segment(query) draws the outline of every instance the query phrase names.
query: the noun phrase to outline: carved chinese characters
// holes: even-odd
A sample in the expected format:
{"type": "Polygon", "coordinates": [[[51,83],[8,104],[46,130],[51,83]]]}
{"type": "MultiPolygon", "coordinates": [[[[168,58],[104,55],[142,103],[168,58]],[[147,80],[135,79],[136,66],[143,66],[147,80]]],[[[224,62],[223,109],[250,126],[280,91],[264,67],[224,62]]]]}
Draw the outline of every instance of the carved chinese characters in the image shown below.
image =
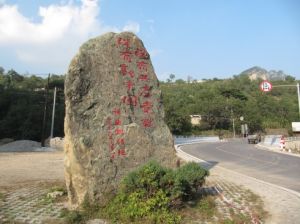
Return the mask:
{"type": "Polygon", "coordinates": [[[151,159],[155,159],[167,166],[175,165],[175,156],[172,137],[168,128],[163,121],[164,114],[158,82],[151,63],[149,55],[142,42],[133,33],[123,33],[117,34],[109,33],[97,38],[93,39],[85,43],[70,64],[65,86],[66,104],[65,133],[65,174],[69,197],[71,205],[78,206],[85,200],[93,202],[105,203],[105,196],[116,189],[121,178],[129,171],[151,159]]]}

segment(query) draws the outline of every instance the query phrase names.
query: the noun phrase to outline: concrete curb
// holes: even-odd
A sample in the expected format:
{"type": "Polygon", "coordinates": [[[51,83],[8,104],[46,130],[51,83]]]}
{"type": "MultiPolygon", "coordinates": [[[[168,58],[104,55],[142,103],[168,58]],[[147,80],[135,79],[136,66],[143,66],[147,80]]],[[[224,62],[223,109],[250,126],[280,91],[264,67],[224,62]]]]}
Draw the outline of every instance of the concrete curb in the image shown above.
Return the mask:
{"type": "Polygon", "coordinates": [[[267,146],[260,143],[258,144],[256,144],[255,147],[262,150],[272,151],[273,152],[282,154],[287,155],[293,156],[296,157],[300,157],[300,155],[292,153],[281,151],[277,151],[279,150],[274,149],[274,147],[267,146]]]}
{"type": "MultiPolygon", "coordinates": [[[[236,175],[241,176],[239,177],[247,178],[251,180],[255,181],[259,183],[265,184],[272,187],[283,190],[296,196],[299,198],[300,198],[300,193],[293,190],[288,189],[284,187],[283,187],[270,183],[264,181],[250,176],[233,171],[218,165],[215,166],[215,167],[236,175]]],[[[190,159],[191,161],[200,162],[207,165],[208,166],[212,166],[214,165],[206,161],[191,155],[181,150],[181,146],[185,145],[187,144],[181,144],[179,145],[175,145],[175,149],[177,153],[177,156],[185,160],[189,160],[190,159]],[[184,157],[181,157],[182,156],[184,157]]]]}

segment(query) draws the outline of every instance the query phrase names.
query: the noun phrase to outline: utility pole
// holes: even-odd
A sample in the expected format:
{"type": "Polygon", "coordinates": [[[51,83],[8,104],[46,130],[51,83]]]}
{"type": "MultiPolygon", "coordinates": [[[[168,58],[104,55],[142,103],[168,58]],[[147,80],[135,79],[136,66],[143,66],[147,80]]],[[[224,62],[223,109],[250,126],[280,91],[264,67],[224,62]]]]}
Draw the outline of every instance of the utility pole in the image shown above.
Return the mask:
{"type": "Polygon", "coordinates": [[[231,109],[232,122],[233,128],[233,137],[234,139],[236,135],[235,130],[235,125],[233,113],[232,107],[231,109]]]}
{"type": "Polygon", "coordinates": [[[300,117],[300,92],[299,83],[297,83],[297,87],[298,99],[299,115],[299,119],[300,117]]]}
{"type": "Polygon", "coordinates": [[[51,130],[50,138],[53,138],[53,134],[54,124],[55,111],[56,97],[56,90],[57,90],[55,86],[54,92],[53,107],[52,115],[51,130]]]}
{"type": "Polygon", "coordinates": [[[44,111],[43,121],[42,128],[41,146],[44,147],[45,147],[45,133],[46,121],[47,107],[48,101],[47,103],[48,99],[48,93],[49,87],[50,73],[48,76],[47,85],[44,87],[46,88],[45,92],[45,96],[44,111]]]}

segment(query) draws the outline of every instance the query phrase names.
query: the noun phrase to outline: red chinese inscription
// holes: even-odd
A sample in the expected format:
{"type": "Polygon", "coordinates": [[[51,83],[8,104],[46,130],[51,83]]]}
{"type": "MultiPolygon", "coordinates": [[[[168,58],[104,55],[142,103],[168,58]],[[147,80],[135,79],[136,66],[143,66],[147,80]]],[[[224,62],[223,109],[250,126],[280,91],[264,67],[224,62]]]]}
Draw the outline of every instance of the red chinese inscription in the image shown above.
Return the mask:
{"type": "Polygon", "coordinates": [[[128,50],[124,50],[126,51],[120,52],[121,56],[123,59],[124,60],[128,62],[131,62],[131,56],[133,53],[128,50]]]}
{"type": "Polygon", "coordinates": [[[121,138],[117,139],[117,144],[122,145],[126,144],[125,143],[125,142],[124,138],[121,138]]]}
{"type": "Polygon", "coordinates": [[[132,71],[132,70],[128,72],[129,76],[132,78],[135,76],[134,71],[132,71]]]}
{"type": "Polygon", "coordinates": [[[134,85],[134,83],[130,80],[126,81],[125,83],[127,87],[128,92],[129,91],[133,89],[134,85]]]}
{"type": "Polygon", "coordinates": [[[129,48],[130,44],[129,43],[129,39],[119,38],[117,39],[117,43],[120,47],[120,45],[126,46],[124,47],[129,48]]]}
{"type": "Polygon", "coordinates": [[[141,70],[147,71],[147,64],[149,64],[143,61],[138,61],[137,64],[138,69],[141,70]]]}
{"type": "Polygon", "coordinates": [[[120,124],[122,123],[120,119],[116,119],[114,124],[118,126],[118,125],[122,125],[120,124]]]}
{"type": "Polygon", "coordinates": [[[129,67],[125,64],[121,64],[120,67],[121,73],[124,77],[127,73],[127,67],[129,67]]]}
{"type": "Polygon", "coordinates": [[[125,148],[120,149],[118,151],[118,155],[122,156],[126,156],[125,148]]]}
{"type": "Polygon", "coordinates": [[[114,159],[115,158],[115,154],[117,153],[113,152],[111,155],[111,159],[114,159]]]}
{"type": "Polygon", "coordinates": [[[115,147],[113,142],[110,142],[109,146],[111,151],[113,151],[115,147]]]}
{"type": "Polygon", "coordinates": [[[141,81],[149,81],[148,75],[146,74],[141,74],[138,79],[141,81]]]}
{"type": "Polygon", "coordinates": [[[124,103],[128,105],[131,105],[136,106],[138,101],[137,102],[137,97],[135,96],[123,96],[121,100],[122,100],[122,103],[124,103]]]}
{"type": "Polygon", "coordinates": [[[151,87],[146,84],[147,85],[145,85],[140,89],[142,90],[139,95],[141,96],[142,95],[144,97],[150,97],[151,96],[150,91],[151,91],[151,87]]]}
{"type": "Polygon", "coordinates": [[[118,108],[114,108],[113,111],[112,111],[114,115],[120,115],[121,114],[121,110],[118,108]]]}
{"type": "Polygon", "coordinates": [[[119,128],[118,127],[115,131],[116,136],[117,135],[121,135],[124,134],[124,130],[119,128]]]}
{"type": "Polygon", "coordinates": [[[143,127],[147,128],[152,127],[152,120],[149,118],[146,118],[142,119],[142,121],[143,127]]]}
{"type": "Polygon", "coordinates": [[[148,54],[145,49],[137,48],[135,52],[135,55],[140,58],[147,58],[148,56],[148,54]]]}
{"type": "Polygon", "coordinates": [[[143,112],[148,114],[149,113],[152,111],[153,104],[149,101],[146,101],[142,103],[141,107],[143,110],[143,112]]]}

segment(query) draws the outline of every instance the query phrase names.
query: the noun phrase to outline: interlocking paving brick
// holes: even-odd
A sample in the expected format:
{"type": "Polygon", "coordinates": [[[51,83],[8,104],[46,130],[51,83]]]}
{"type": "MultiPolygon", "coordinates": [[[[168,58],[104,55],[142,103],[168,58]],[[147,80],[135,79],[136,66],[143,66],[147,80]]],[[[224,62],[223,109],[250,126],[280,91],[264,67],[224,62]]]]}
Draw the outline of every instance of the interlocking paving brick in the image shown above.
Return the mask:
{"type": "Polygon", "coordinates": [[[36,224],[42,223],[42,220],[46,218],[59,218],[61,209],[65,206],[61,203],[54,203],[44,204],[43,199],[49,189],[44,187],[34,186],[26,186],[16,189],[14,189],[6,193],[4,201],[1,202],[0,207],[0,222],[6,222],[9,220],[13,220],[25,223],[36,224]]]}
{"type": "MultiPolygon", "coordinates": [[[[5,199],[0,204],[0,223],[10,220],[20,221],[21,222],[31,224],[42,224],[44,219],[59,219],[61,211],[64,207],[64,203],[53,203],[45,201],[45,197],[49,191],[50,187],[44,186],[33,185],[31,186],[22,186],[24,187],[8,190],[5,194],[5,199]]],[[[215,196],[215,202],[218,210],[222,217],[230,219],[232,212],[238,214],[244,214],[251,217],[255,216],[252,211],[252,207],[256,205],[246,200],[248,199],[250,193],[244,188],[224,180],[224,179],[214,176],[210,176],[205,185],[201,190],[201,194],[215,196]]],[[[214,216],[214,219],[209,222],[205,222],[196,220],[192,223],[218,223],[218,218],[214,216]]],[[[254,220],[252,223],[261,223],[254,220]]]]}

